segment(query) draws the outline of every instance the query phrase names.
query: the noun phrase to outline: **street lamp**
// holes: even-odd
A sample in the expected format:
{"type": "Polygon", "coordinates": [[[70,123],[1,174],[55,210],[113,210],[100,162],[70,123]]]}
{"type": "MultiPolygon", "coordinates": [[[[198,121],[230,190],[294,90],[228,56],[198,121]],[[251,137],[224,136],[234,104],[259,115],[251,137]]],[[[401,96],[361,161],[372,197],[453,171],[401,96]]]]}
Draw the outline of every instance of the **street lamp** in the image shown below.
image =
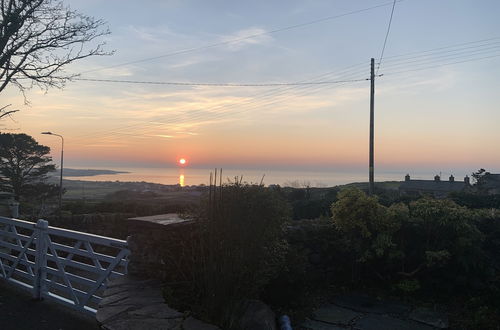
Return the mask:
{"type": "Polygon", "coordinates": [[[61,218],[62,210],[62,190],[63,170],[63,161],[64,143],[64,139],[62,135],[57,134],[50,132],[42,132],[41,134],[57,136],[61,138],[62,142],[61,151],[61,157],[60,174],[60,178],[59,197],[59,218],[61,218]]]}

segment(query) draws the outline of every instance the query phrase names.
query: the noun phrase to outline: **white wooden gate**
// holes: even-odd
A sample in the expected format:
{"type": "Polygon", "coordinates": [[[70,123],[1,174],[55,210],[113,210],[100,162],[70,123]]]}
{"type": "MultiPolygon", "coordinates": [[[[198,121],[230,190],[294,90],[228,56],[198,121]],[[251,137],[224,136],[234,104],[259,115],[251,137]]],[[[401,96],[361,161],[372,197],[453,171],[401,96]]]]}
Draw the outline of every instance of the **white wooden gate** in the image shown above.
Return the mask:
{"type": "Polygon", "coordinates": [[[108,279],[127,274],[127,258],[130,253],[126,241],[49,226],[47,221],[40,220],[36,223],[15,219],[0,217],[0,278],[32,292],[34,297],[38,299],[51,299],[80,311],[95,313],[108,279]]]}

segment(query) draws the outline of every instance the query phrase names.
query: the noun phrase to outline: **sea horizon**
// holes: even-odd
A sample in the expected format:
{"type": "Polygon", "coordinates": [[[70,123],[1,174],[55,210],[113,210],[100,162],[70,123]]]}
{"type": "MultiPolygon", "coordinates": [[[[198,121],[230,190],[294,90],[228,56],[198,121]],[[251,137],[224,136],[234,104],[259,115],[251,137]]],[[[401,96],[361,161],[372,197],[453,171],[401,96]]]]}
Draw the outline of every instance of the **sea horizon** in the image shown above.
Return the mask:
{"type": "MultiPolygon", "coordinates": [[[[356,169],[349,170],[345,169],[319,170],[275,169],[222,169],[222,182],[234,181],[235,177],[242,178],[242,182],[255,183],[262,183],[266,185],[277,184],[283,186],[295,186],[328,187],[357,182],[368,182],[368,171],[356,169]]],[[[86,176],[65,176],[63,171],[64,180],[96,181],[146,182],[169,185],[179,184],[185,186],[209,184],[210,178],[210,173],[214,173],[215,168],[166,167],[162,168],[154,167],[120,167],[116,166],[106,167],[87,167],[71,166],[70,169],[93,170],[111,170],[127,173],[105,174],[86,176]]],[[[448,180],[449,176],[453,175],[457,181],[462,181],[465,175],[471,176],[472,171],[462,170],[454,172],[437,172],[426,170],[415,171],[401,170],[381,170],[375,173],[375,182],[392,181],[403,181],[406,174],[410,174],[412,179],[419,179],[432,180],[435,175],[441,175],[442,180],[448,180]]]]}

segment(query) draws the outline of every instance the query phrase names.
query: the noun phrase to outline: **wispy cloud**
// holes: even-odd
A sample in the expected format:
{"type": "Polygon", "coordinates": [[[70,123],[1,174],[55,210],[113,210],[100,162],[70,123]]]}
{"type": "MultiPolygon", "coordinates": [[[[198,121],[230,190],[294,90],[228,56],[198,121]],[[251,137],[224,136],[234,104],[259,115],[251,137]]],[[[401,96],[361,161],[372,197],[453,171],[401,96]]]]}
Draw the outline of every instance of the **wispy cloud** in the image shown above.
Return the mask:
{"type": "Polygon", "coordinates": [[[156,134],[154,135],[152,135],[152,137],[156,137],[167,138],[172,138],[176,137],[172,135],[156,134]]]}
{"type": "Polygon", "coordinates": [[[127,147],[127,145],[123,144],[87,144],[83,146],[85,147],[100,148],[120,148],[127,147]]]}
{"type": "Polygon", "coordinates": [[[150,26],[148,27],[132,25],[128,25],[127,29],[132,35],[141,40],[150,43],[164,43],[169,40],[174,38],[179,39],[187,39],[188,36],[174,32],[171,28],[165,25],[156,26],[152,27],[150,26]]]}
{"type": "Polygon", "coordinates": [[[408,75],[387,76],[388,80],[384,82],[384,78],[380,78],[381,83],[377,88],[377,94],[389,94],[393,95],[412,94],[412,95],[422,93],[423,90],[431,89],[434,91],[443,91],[453,87],[456,83],[458,79],[455,71],[448,69],[443,69],[431,74],[419,72],[409,72],[408,75]]]}
{"type": "Polygon", "coordinates": [[[220,38],[220,42],[227,42],[227,49],[233,51],[237,51],[247,47],[248,46],[266,44],[270,43],[274,39],[269,35],[264,33],[268,32],[264,28],[253,27],[251,28],[243,29],[222,37],[220,38]]]}

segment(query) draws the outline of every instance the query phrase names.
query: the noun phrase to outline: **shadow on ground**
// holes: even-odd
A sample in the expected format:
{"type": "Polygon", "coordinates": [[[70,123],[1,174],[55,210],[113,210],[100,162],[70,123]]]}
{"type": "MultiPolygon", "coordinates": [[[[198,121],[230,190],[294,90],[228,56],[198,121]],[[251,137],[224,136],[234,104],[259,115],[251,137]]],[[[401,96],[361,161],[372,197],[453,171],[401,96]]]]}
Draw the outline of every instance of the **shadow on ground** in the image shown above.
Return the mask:
{"type": "Polygon", "coordinates": [[[48,301],[34,301],[28,292],[14,287],[0,279],[0,329],[5,330],[30,330],[34,329],[41,330],[86,330],[99,329],[94,317],[81,314],[67,308],[48,301]]]}

